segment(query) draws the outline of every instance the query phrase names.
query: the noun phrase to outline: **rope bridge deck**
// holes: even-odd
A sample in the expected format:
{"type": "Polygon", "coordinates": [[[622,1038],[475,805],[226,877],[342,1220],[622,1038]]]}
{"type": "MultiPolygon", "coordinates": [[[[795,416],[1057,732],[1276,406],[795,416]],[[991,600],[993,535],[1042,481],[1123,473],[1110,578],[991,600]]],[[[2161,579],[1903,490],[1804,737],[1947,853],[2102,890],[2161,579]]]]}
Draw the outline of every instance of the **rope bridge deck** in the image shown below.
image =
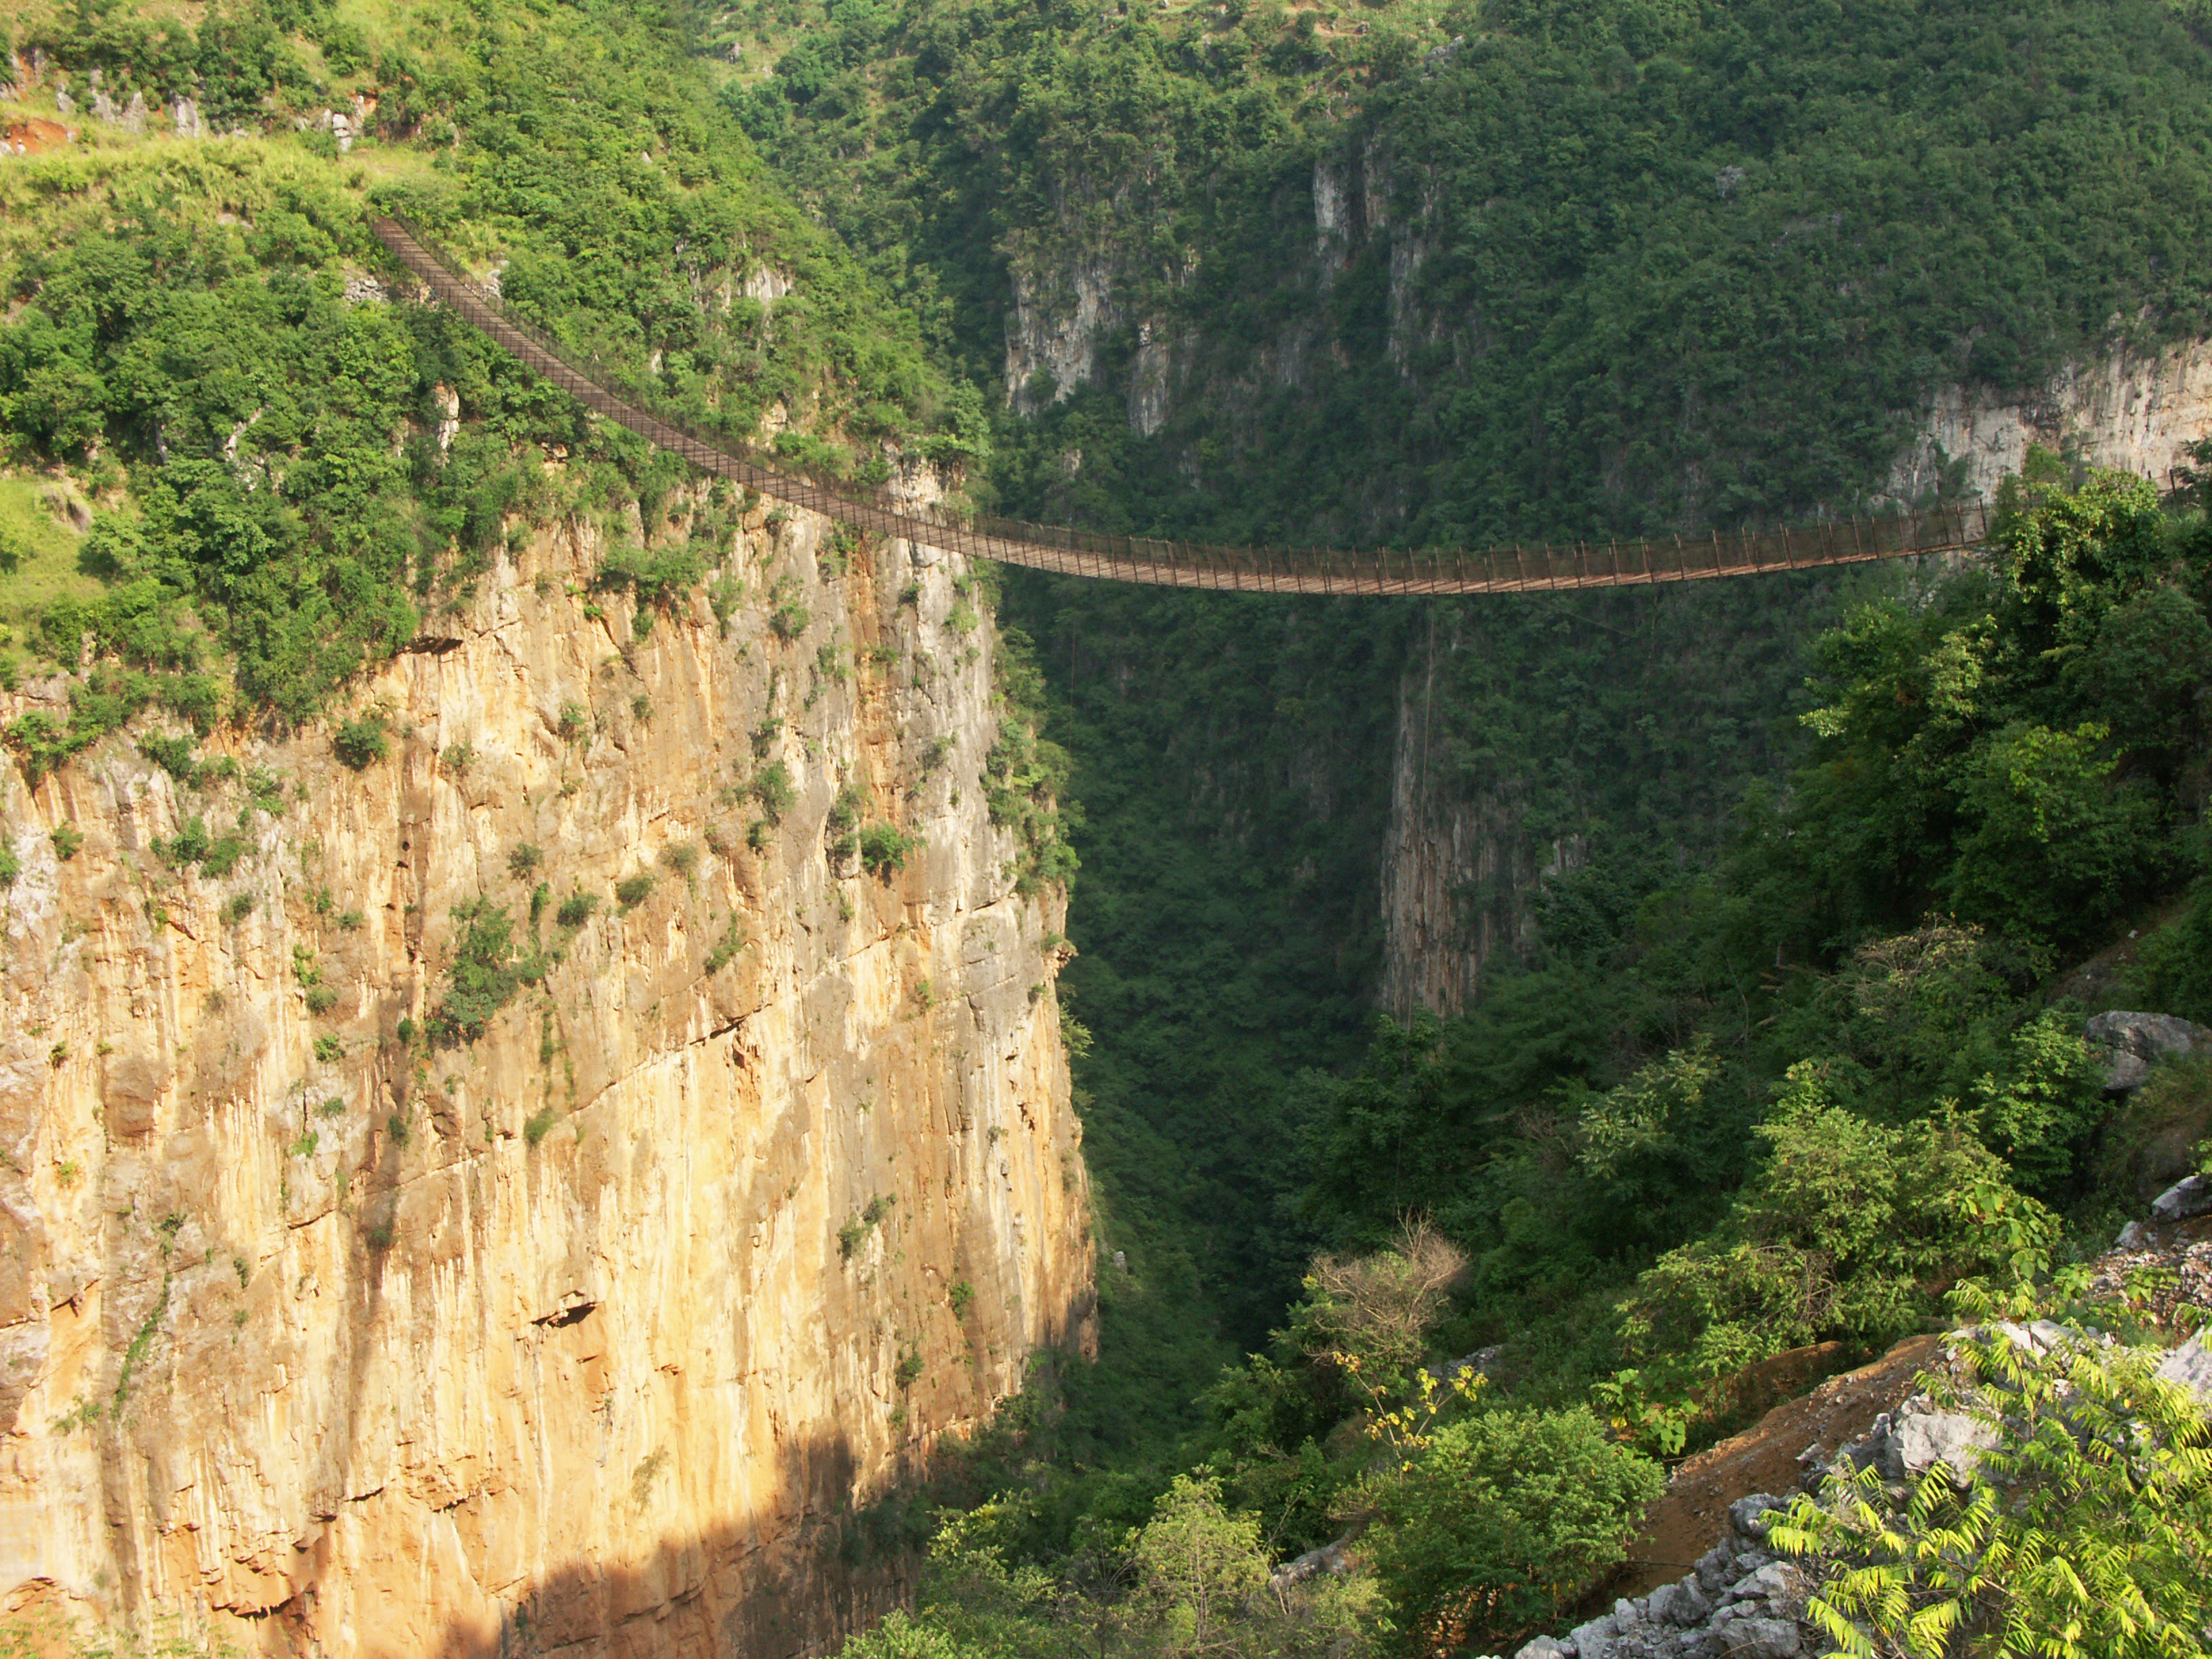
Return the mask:
{"type": "Polygon", "coordinates": [[[501,303],[394,219],[373,217],[371,229],[390,252],[447,306],[525,364],[590,409],[699,467],[767,496],[865,530],[951,552],[1081,577],[1175,586],[1288,593],[1411,595],[1554,590],[1661,583],[1863,562],[1978,547],[1988,537],[1988,511],[1979,505],[1946,506],[1929,512],[1830,520],[1799,527],[1686,538],[1466,550],[1416,551],[1231,546],[1135,538],[988,517],[966,518],[866,498],[754,457],[730,439],[704,436],[619,398],[574,364],[553,342],[514,319],[501,303]]]}

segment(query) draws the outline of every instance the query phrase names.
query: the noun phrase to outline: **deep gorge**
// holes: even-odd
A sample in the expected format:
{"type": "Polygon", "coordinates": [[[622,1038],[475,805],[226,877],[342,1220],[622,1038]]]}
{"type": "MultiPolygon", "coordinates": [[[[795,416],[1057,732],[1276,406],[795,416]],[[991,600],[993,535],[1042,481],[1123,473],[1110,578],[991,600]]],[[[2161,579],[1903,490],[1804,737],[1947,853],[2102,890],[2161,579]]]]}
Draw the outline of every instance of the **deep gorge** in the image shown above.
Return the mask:
{"type": "Polygon", "coordinates": [[[1874,1563],[1919,1607],[1940,1593],[1868,1522],[1958,1525],[2081,1563],[2094,1593],[2001,1576],[1965,1601],[1949,1659],[2063,1627],[2075,1652],[2190,1651],[2203,1620],[2202,1322],[2212,1154],[2212,902],[2201,842],[2212,768],[2204,20],[2188,4],[1294,4],[331,0],[32,0],[0,22],[0,1653],[833,1655],[838,1659],[1790,1657],[1836,1636],[1903,1640],[1845,1572],[1874,1563]],[[611,385],[845,489],[1149,536],[1393,545],[1688,532],[1974,497],[1997,518],[1972,556],[1650,590],[1383,600],[1158,591],[967,564],[711,480],[538,381],[386,258],[368,216],[399,214],[611,385]],[[2166,1473],[2135,1484],[2063,1457],[1989,1510],[1987,1471],[2089,1397],[2166,1473]]]}

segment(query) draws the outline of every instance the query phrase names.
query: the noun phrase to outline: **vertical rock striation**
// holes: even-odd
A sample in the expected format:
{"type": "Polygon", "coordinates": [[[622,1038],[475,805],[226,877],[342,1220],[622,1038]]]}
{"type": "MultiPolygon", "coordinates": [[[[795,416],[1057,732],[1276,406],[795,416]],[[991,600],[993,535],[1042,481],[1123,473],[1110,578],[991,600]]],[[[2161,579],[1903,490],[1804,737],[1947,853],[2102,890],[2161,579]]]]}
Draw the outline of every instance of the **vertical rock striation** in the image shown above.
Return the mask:
{"type": "Polygon", "coordinates": [[[203,747],[238,761],[186,784],[117,738],[33,788],[9,768],[0,815],[22,867],[4,897],[7,978],[0,1009],[0,1600],[212,1613],[256,1653],[795,1654],[817,1648],[896,1589],[888,1572],[855,1568],[854,1513],[1017,1386],[1034,1349],[1089,1341],[1091,1243],[1054,993],[1060,901],[1018,890],[1018,847],[990,823],[980,769],[995,732],[989,629],[973,629],[957,566],[898,547],[836,550],[821,523],[751,511],[716,594],[682,599],[637,638],[629,599],[587,588],[602,549],[575,523],[506,552],[362,692],[387,721],[389,754],[356,774],[337,762],[329,731],[203,747]],[[468,1042],[428,1042],[479,900],[507,916],[523,954],[551,953],[468,1042]],[[902,870],[868,873],[846,835],[881,823],[918,838],[902,870]],[[193,867],[167,844],[198,819],[216,847],[193,867]],[[771,811],[753,782],[780,763],[793,798],[771,811]]]}
{"type": "Polygon", "coordinates": [[[1907,501],[1946,485],[1969,499],[1990,498],[2004,475],[2019,472],[2030,446],[2071,451],[2090,464],[2147,475],[2162,489],[2171,488],[2190,444],[2212,434],[2212,342],[2187,339],[2152,353],[2122,352],[2069,367],[2038,395],[2021,401],[1991,397],[1964,386],[1948,386],[1930,400],[1914,441],[1897,461],[1887,485],[1891,495],[1907,501]]]}

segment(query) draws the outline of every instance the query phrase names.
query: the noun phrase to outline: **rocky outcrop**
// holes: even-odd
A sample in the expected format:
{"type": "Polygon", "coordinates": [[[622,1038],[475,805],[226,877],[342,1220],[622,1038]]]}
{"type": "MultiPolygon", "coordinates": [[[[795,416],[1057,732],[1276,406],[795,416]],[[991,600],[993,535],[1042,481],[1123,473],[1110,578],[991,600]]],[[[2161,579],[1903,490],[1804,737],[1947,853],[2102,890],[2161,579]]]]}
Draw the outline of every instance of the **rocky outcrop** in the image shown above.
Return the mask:
{"type": "Polygon", "coordinates": [[[2112,1011],[2095,1015],[2087,1022],[2083,1038],[2106,1060],[2106,1073],[2104,1086],[2107,1094],[2128,1093],[2148,1081],[2154,1066],[2164,1060],[2212,1050],[2212,1030],[2178,1017],[2148,1012],[2112,1011]]]}
{"type": "Polygon", "coordinates": [[[1123,321],[1123,311],[1115,295],[1115,271],[1111,261],[1096,255],[1076,258],[1066,267],[1013,272],[1012,306],[1008,321],[1005,371],[1009,402],[1020,413],[1031,416],[1049,404],[1061,401],[1093,377],[1101,341],[1123,321]]]}
{"type": "Polygon", "coordinates": [[[1893,496],[1910,501],[1943,485],[1972,499],[1987,499],[2007,473],[2018,473],[2030,445],[2076,452],[2088,463],[2148,476],[2166,489],[2189,444],[2212,433],[2212,341],[2189,341],[2149,354],[2122,352],[2071,367],[2039,393],[2026,399],[2000,399],[1959,385],[1937,393],[1921,418],[1919,434],[1893,468],[1887,487],[1893,496]]]}
{"type": "MultiPolygon", "coordinates": [[[[216,739],[165,769],[118,737],[32,788],[11,766],[0,779],[0,820],[21,869],[7,889],[0,1031],[0,1599],[34,1594],[106,1612],[159,1605],[213,1618],[256,1654],[789,1654],[814,1650],[897,1589],[888,1567],[867,1568],[855,1513],[1016,1387],[1039,1345],[1088,1340],[1091,1260],[1085,1184],[1053,991],[1059,902],[1017,890],[1015,844],[989,822],[977,770],[994,735],[990,642],[949,624],[960,568],[884,546],[827,557],[818,520],[767,521],[760,505],[708,584],[654,623],[590,581],[604,549],[586,523],[516,538],[359,693],[384,721],[387,754],[354,773],[333,758],[331,732],[216,739]],[[428,1042],[471,927],[496,912],[534,966],[472,1042],[428,1042]],[[903,868],[866,873],[843,836],[855,817],[916,838],[903,868]]],[[[665,533],[684,539],[691,504],[677,500],[665,533]]],[[[64,689],[26,684],[14,713],[64,689]]]]}
{"type": "Polygon", "coordinates": [[[1682,1578],[1638,1598],[1619,1600],[1611,1612],[1579,1626],[1563,1638],[1540,1637],[1521,1648],[1515,1659],[1786,1659],[1810,1648],[1799,1620],[1814,1584],[1804,1571],[1768,1547],[1765,1537],[1772,1512],[1784,1507],[1784,1501],[1762,1492],[1733,1504],[1724,1536],[1682,1578]]]}

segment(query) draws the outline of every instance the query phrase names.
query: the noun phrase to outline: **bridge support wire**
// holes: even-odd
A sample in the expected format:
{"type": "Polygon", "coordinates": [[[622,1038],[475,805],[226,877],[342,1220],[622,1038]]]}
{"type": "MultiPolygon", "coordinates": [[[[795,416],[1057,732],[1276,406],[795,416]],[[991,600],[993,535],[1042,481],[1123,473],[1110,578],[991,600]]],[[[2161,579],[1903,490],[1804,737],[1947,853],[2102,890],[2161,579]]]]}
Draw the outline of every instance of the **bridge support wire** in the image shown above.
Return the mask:
{"type": "Polygon", "coordinates": [[[1786,526],[1778,527],[1780,561],[1764,557],[1764,532],[1713,532],[1695,553],[1681,536],[1608,545],[1607,569],[1597,568],[1589,544],[1426,551],[1224,546],[1145,540],[988,517],[969,518],[857,494],[845,482],[811,477],[727,436],[698,433],[614,393],[572,362],[559,345],[511,317],[502,303],[447,263],[399,221],[373,216],[370,227],[380,241],[438,301],[579,403],[710,474],[727,478],[754,492],[872,532],[961,555],[1099,580],[1264,592],[1390,595],[1520,592],[1655,584],[1964,550],[1989,538],[1989,510],[1979,504],[1887,515],[1852,520],[1847,544],[1834,520],[1817,524],[1802,555],[1786,526]],[[1673,568],[1652,554],[1672,547],[1673,568]]]}

